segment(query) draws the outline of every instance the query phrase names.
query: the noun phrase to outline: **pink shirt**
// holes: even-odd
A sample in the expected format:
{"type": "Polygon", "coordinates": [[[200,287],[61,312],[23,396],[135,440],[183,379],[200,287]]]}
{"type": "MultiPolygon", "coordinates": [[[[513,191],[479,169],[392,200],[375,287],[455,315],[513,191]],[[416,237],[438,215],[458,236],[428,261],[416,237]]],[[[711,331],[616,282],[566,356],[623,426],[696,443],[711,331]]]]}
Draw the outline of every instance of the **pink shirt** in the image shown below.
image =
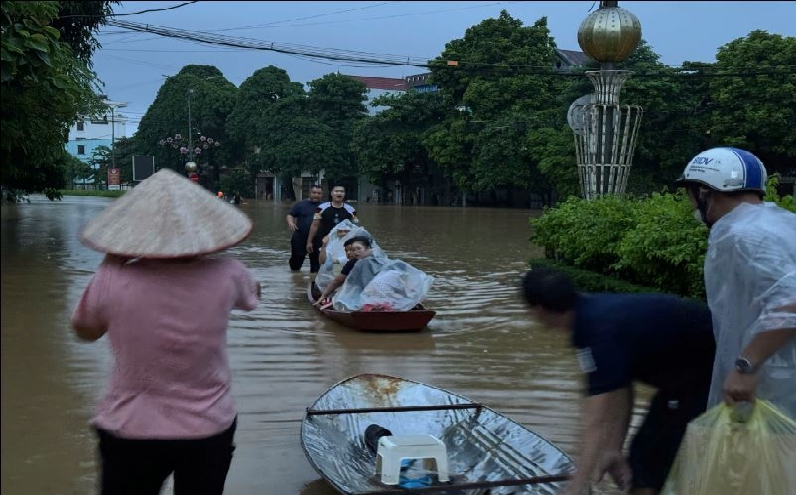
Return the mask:
{"type": "Polygon", "coordinates": [[[220,258],[200,258],[190,261],[139,260],[123,265],[103,263],[88,285],[72,316],[73,325],[94,328],[106,328],[115,360],[107,391],[99,404],[92,424],[123,438],[138,439],[185,439],[206,437],[222,432],[232,424],[236,414],[230,390],[231,375],[226,351],[226,336],[229,314],[232,309],[253,310],[258,304],[254,281],[245,266],[237,260],[220,258]]]}

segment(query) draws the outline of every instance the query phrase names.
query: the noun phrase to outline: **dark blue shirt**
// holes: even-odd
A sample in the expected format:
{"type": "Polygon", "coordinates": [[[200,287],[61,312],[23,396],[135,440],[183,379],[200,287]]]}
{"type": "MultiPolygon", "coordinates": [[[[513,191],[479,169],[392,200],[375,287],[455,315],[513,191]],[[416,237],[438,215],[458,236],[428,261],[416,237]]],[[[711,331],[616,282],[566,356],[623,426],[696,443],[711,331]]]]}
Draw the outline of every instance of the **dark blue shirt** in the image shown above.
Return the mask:
{"type": "Polygon", "coordinates": [[[572,336],[582,370],[587,376],[589,395],[597,395],[629,386],[636,380],[658,388],[676,386],[697,370],[710,372],[715,352],[715,346],[710,313],[705,305],[695,301],[664,294],[582,294],[577,307],[572,336]]]}
{"type": "Polygon", "coordinates": [[[320,203],[318,202],[312,202],[308,200],[302,200],[302,201],[295,203],[290,210],[289,214],[297,219],[296,222],[299,232],[305,235],[309,233],[309,230],[313,220],[313,217],[317,208],[320,203]]]}

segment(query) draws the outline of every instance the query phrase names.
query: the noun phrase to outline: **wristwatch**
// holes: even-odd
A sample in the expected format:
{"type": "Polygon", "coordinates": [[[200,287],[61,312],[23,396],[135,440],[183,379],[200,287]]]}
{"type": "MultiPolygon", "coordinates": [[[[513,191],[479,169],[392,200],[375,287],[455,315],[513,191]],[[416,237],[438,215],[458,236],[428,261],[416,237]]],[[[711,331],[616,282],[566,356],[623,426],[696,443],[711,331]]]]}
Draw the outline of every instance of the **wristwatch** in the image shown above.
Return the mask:
{"type": "Polygon", "coordinates": [[[756,367],[752,365],[749,359],[742,356],[739,356],[735,361],[735,367],[738,372],[742,374],[752,374],[756,372],[756,367]]]}

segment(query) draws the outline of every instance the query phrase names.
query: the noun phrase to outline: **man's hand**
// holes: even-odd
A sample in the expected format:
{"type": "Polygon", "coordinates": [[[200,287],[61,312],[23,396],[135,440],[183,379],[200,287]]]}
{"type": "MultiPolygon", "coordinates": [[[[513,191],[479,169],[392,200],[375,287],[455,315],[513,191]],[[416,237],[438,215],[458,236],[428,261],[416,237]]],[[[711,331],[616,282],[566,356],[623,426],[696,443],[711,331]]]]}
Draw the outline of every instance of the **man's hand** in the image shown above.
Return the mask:
{"type": "Polygon", "coordinates": [[[288,224],[288,227],[289,231],[294,232],[298,230],[298,226],[295,224],[288,224]]]}
{"type": "Polygon", "coordinates": [[[602,457],[598,466],[599,477],[597,481],[601,481],[606,473],[609,475],[620,490],[625,491],[630,490],[632,479],[632,471],[627,461],[621,452],[606,452],[602,457]]]}
{"type": "Polygon", "coordinates": [[[733,369],[727,376],[723,385],[723,394],[724,402],[731,406],[738,402],[750,402],[754,400],[759,378],[757,373],[745,374],[733,369]]]}
{"type": "Polygon", "coordinates": [[[314,245],[313,245],[312,241],[308,241],[306,245],[306,249],[307,253],[313,253],[314,249],[314,245]]]}

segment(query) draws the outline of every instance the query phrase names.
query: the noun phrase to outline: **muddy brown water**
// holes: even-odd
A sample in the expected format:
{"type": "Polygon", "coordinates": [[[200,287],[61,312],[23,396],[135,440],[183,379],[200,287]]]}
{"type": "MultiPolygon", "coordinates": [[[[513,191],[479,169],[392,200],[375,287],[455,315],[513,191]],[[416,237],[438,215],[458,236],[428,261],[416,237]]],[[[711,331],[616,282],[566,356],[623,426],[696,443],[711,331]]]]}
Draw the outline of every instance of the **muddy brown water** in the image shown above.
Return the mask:
{"type": "MultiPolygon", "coordinates": [[[[251,237],[228,253],[247,263],[263,286],[263,299],[255,312],[233,314],[228,335],[230,360],[234,375],[233,391],[239,413],[236,451],[226,485],[226,494],[322,495],[335,493],[310,466],[300,446],[299,430],[305,408],[334,383],[355,374],[370,372],[400,376],[443,388],[482,403],[532,429],[573,455],[576,449],[581,375],[563,334],[534,325],[519,298],[518,283],[529,258],[541,254],[529,241],[529,218],[540,213],[526,210],[406,207],[358,205],[360,219],[391,258],[401,258],[437,278],[425,304],[438,312],[427,329],[418,334],[369,334],[350,330],[324,319],[307,304],[305,292],[309,261],[298,274],[288,271],[289,236],[284,219],[290,205],[251,201],[241,207],[256,223],[251,237]]],[[[85,495],[96,493],[96,444],[87,423],[113,363],[105,340],[85,344],[74,337],[67,323],[72,309],[102,256],[78,243],[78,228],[112,201],[104,198],[68,197],[58,203],[34,196],[30,204],[2,206],[2,493],[6,495],[85,495]]]]}

